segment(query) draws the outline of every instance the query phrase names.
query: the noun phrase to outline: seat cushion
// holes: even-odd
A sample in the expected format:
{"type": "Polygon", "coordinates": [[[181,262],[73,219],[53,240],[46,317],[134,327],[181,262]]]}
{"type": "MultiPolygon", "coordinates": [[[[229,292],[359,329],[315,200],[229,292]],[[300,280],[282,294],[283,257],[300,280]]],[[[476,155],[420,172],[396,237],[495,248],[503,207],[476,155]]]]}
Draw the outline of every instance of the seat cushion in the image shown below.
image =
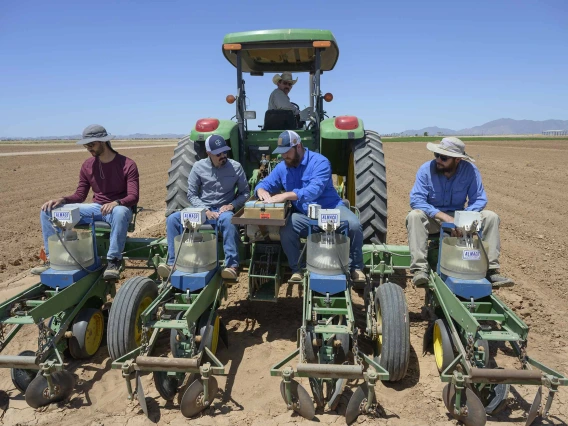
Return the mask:
{"type": "Polygon", "coordinates": [[[111,228],[110,224],[104,221],[95,221],[95,228],[102,229],[106,229],[110,230],[111,228]]]}

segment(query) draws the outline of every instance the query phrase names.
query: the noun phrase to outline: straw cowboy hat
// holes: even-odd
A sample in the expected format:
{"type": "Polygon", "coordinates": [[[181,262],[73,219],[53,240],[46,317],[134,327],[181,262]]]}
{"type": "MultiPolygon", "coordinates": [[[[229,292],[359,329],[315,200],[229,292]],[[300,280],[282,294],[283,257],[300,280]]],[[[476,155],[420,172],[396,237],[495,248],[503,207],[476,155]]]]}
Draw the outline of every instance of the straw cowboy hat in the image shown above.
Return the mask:
{"type": "Polygon", "coordinates": [[[441,140],[439,144],[427,143],[427,149],[435,153],[442,155],[456,158],[460,158],[464,159],[468,161],[475,162],[475,160],[465,152],[465,145],[459,138],[455,137],[446,137],[441,140]]]}
{"type": "Polygon", "coordinates": [[[292,74],[289,72],[283,72],[281,75],[275,74],[272,80],[275,85],[277,85],[281,80],[288,81],[292,83],[292,85],[296,84],[298,77],[294,81],[292,78],[292,74]]]}

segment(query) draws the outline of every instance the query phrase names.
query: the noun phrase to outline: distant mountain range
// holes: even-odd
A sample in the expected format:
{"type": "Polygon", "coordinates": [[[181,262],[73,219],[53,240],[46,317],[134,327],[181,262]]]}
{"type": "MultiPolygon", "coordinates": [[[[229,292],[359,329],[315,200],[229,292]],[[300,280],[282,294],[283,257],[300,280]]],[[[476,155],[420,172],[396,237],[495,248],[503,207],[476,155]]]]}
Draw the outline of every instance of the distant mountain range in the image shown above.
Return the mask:
{"type": "MultiPolygon", "coordinates": [[[[464,129],[456,130],[445,128],[440,128],[435,126],[418,129],[405,130],[403,132],[387,135],[390,136],[398,135],[423,136],[426,131],[429,136],[445,135],[460,135],[465,136],[470,135],[477,136],[500,135],[525,135],[540,134],[544,131],[549,130],[568,130],[568,120],[546,120],[542,121],[526,120],[516,120],[508,118],[504,118],[492,121],[482,125],[464,129]]],[[[166,133],[162,134],[150,134],[137,133],[126,135],[115,135],[115,139],[142,139],[146,140],[151,139],[180,139],[187,135],[183,134],[166,133]]],[[[19,137],[13,137],[9,138],[0,136],[0,140],[80,140],[82,135],[70,135],[66,136],[19,137]]]]}
{"type": "Polygon", "coordinates": [[[521,135],[540,134],[544,131],[551,130],[568,130],[568,120],[546,120],[542,121],[524,120],[516,120],[508,118],[503,118],[497,120],[491,121],[479,126],[457,130],[435,127],[428,127],[416,130],[406,130],[400,133],[400,135],[416,135],[423,136],[426,131],[429,136],[444,135],[460,135],[464,136],[469,135],[477,136],[496,135],[521,135]]]}

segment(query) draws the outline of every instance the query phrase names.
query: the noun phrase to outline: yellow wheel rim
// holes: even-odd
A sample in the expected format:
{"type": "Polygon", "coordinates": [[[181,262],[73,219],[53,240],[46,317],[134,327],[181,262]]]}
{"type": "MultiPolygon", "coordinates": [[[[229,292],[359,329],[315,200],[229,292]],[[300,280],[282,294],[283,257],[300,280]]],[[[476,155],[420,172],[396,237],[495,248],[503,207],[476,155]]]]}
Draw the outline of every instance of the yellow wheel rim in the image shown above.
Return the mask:
{"type": "Polygon", "coordinates": [[[356,206],[356,202],[355,198],[356,194],[355,189],[355,182],[354,159],[354,154],[352,150],[349,157],[348,169],[347,184],[347,198],[349,201],[351,206],[356,206]]]}
{"type": "Polygon", "coordinates": [[[436,324],[435,322],[433,330],[433,346],[435,359],[438,370],[442,372],[443,364],[443,360],[444,356],[443,351],[442,332],[437,322],[436,324]]]}
{"type": "MultiPolygon", "coordinates": [[[[382,333],[377,335],[376,345],[377,353],[378,354],[380,355],[382,351],[383,340],[383,336],[382,333]]],[[[376,319],[377,323],[377,327],[381,328],[382,330],[382,314],[380,308],[381,307],[377,307],[376,319]]]]}
{"type": "Polygon", "coordinates": [[[103,337],[104,329],[104,318],[101,311],[96,311],[92,316],[89,321],[85,333],[85,349],[89,356],[94,355],[100,346],[103,337]]]}
{"type": "Polygon", "coordinates": [[[220,325],[220,320],[219,316],[216,316],[214,323],[212,340],[211,343],[211,352],[216,355],[216,351],[218,346],[219,335],[220,325]]]}
{"type": "Polygon", "coordinates": [[[141,302],[137,310],[136,315],[135,322],[136,326],[134,335],[136,344],[139,346],[141,343],[142,332],[141,315],[144,310],[151,304],[153,300],[150,296],[146,296],[141,302]]]}

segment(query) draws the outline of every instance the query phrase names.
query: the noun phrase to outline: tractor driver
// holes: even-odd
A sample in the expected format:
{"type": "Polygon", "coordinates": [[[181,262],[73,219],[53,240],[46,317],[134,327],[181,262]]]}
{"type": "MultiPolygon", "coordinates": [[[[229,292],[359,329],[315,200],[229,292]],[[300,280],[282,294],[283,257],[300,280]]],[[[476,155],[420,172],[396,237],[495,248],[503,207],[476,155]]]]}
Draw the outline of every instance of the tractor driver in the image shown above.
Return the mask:
{"type": "MultiPolygon", "coordinates": [[[[213,134],[206,139],[205,146],[208,157],[197,161],[193,166],[188,177],[188,189],[187,194],[190,205],[196,208],[205,208],[207,219],[216,221],[223,238],[223,246],[225,257],[225,267],[221,274],[223,278],[234,280],[238,279],[239,255],[238,251],[239,235],[237,226],[231,223],[234,212],[238,211],[244,204],[250,192],[250,187],[243,169],[240,163],[227,157],[227,151],[231,150],[222,136],[213,134]]],[[[168,216],[166,223],[168,248],[168,258],[166,264],[159,264],[158,273],[164,278],[168,278],[175,259],[175,249],[174,238],[183,232],[180,212],[174,212],[168,216]]]]}
{"type": "Polygon", "coordinates": [[[57,232],[50,221],[52,209],[64,205],[76,204],[79,209],[81,220],[79,224],[86,224],[94,214],[94,221],[104,221],[111,225],[110,243],[107,255],[108,263],[103,275],[103,279],[119,279],[119,269],[126,240],[128,227],[133,215],[132,207],[138,203],[139,197],[139,175],[136,163],[131,159],[117,153],[112,147],[110,141],[111,137],[103,126],[94,124],[85,128],[82,134],[82,139],[76,143],[85,147],[92,156],[82,163],[79,175],[79,181],[76,191],[73,195],[50,200],[42,205],[40,216],[45,251],[47,260],[43,265],[33,268],[30,273],[39,275],[50,267],[49,256],[48,238],[57,232]],[[93,192],[93,203],[82,204],[85,200],[91,188],[93,192]]]}
{"type": "Polygon", "coordinates": [[[293,81],[291,72],[284,72],[280,75],[276,74],[273,78],[273,83],[278,87],[270,94],[268,105],[268,110],[273,110],[282,109],[295,111],[294,112],[295,117],[300,113],[297,107],[292,104],[288,95],[292,88],[296,83],[298,79],[294,80],[293,81]]]}
{"type": "Polygon", "coordinates": [[[483,239],[489,246],[488,255],[489,267],[486,278],[496,287],[510,286],[514,284],[512,280],[499,274],[500,237],[499,232],[499,218],[496,213],[484,209],[487,203],[487,198],[479,171],[473,163],[474,159],[465,153],[465,144],[457,137],[444,137],[439,144],[428,143],[426,148],[434,153],[435,159],[425,163],[418,169],[415,182],[410,194],[410,205],[413,210],[407,215],[406,223],[411,260],[410,270],[413,275],[413,284],[417,286],[425,286],[428,280],[427,243],[429,233],[439,233],[441,222],[453,223],[455,210],[481,211],[483,239]],[[468,206],[465,208],[466,198],[468,206]]]}
{"type": "Polygon", "coordinates": [[[301,281],[303,277],[304,260],[299,263],[300,251],[300,237],[307,237],[309,219],[307,215],[308,205],[314,203],[319,204],[324,209],[339,209],[341,220],[347,220],[349,225],[351,280],[358,282],[364,282],[362,246],[363,242],[363,236],[361,224],[355,214],[346,207],[333,186],[330,161],[322,155],[303,147],[300,136],[296,132],[288,130],[279,135],[278,146],[271,154],[281,154],[283,160],[274,168],[272,172],[255,187],[255,192],[259,200],[269,203],[281,203],[287,201],[292,201],[293,212],[286,225],[280,229],[281,243],[293,273],[290,281],[301,281]],[[281,189],[286,192],[280,193],[281,189]]]}

